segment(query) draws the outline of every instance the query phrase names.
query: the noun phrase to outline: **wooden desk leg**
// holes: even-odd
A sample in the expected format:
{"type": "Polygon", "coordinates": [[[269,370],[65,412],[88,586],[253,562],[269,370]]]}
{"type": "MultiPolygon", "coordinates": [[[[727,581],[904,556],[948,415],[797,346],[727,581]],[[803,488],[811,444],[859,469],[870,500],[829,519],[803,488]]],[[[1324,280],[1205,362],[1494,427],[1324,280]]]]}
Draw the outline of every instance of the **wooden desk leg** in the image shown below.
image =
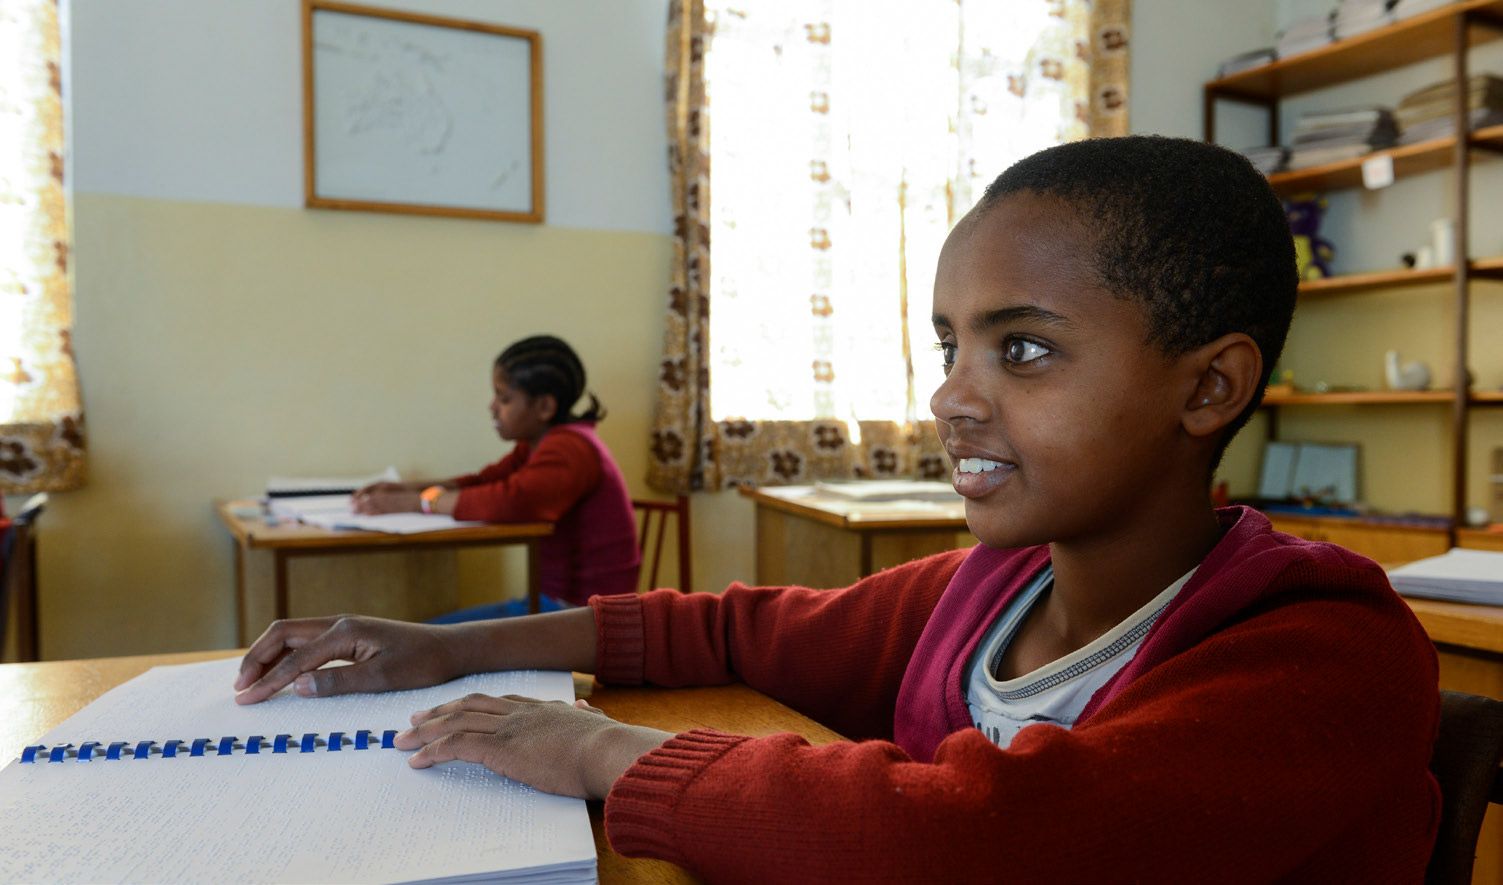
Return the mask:
{"type": "Polygon", "coordinates": [[[288,600],[288,569],[287,556],[283,550],[274,550],[275,586],[275,605],[274,618],[278,620],[287,619],[289,615],[288,600]]]}
{"type": "Polygon", "coordinates": [[[526,545],[528,562],[527,566],[528,576],[527,581],[528,603],[528,609],[531,614],[540,612],[541,603],[540,580],[540,558],[539,541],[534,538],[528,540],[526,545]]]}
{"type": "Polygon", "coordinates": [[[232,539],[235,591],[235,611],[237,646],[242,648],[247,645],[246,630],[248,618],[245,606],[245,571],[244,552],[239,542],[232,539]]]}
{"type": "Polygon", "coordinates": [[[39,629],[37,613],[38,603],[38,569],[35,537],[29,533],[24,540],[28,548],[25,552],[15,551],[16,558],[25,560],[16,609],[18,623],[17,638],[17,652],[19,662],[31,662],[39,660],[39,629]]]}
{"type": "Polygon", "coordinates": [[[861,578],[869,576],[873,573],[873,537],[871,532],[860,532],[859,574],[861,578]]]}

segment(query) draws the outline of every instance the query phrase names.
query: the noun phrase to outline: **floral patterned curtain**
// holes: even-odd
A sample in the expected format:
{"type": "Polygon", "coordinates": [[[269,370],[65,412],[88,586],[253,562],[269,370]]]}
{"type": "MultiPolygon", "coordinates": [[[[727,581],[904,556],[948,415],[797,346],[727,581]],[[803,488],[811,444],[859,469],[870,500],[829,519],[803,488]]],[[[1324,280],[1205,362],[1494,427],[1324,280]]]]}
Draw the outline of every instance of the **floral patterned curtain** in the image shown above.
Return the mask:
{"type": "Polygon", "coordinates": [[[0,5],[0,492],[15,493],[76,488],[84,479],[83,420],[71,343],[72,311],[68,269],[70,253],[63,179],[64,155],[59,19],[56,0],[5,0],[0,5]]]}
{"type": "Polygon", "coordinates": [[[649,472],[650,485],[668,491],[789,483],[829,477],[940,476],[946,471],[926,404],[940,377],[939,358],[930,352],[929,305],[935,263],[944,237],[993,177],[1013,161],[1051,144],[1096,135],[1126,134],[1127,0],[672,0],[667,47],[667,101],[676,224],[675,260],[649,472]]]}

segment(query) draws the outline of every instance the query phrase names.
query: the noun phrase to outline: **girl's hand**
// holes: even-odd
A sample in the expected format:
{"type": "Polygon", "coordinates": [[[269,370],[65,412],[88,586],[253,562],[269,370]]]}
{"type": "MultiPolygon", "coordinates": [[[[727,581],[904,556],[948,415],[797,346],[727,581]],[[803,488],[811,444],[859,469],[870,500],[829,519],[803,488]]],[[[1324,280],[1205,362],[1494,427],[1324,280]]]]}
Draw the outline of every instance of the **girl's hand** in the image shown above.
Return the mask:
{"type": "Polygon", "coordinates": [[[417,512],[421,510],[420,492],[398,489],[380,489],[362,490],[352,495],[352,509],[359,514],[373,515],[397,512],[417,512]]]}
{"type": "Polygon", "coordinates": [[[479,763],[496,773],[549,793],[591,799],[603,799],[617,779],[641,756],[672,738],[672,733],[618,723],[581,700],[570,705],[560,701],[544,702],[514,695],[502,697],[476,694],[412,715],[414,727],[397,735],[395,743],[399,749],[419,749],[408,761],[414,769],[456,760],[479,763]]]}
{"type": "Polygon", "coordinates": [[[305,697],[423,687],[443,683],[459,675],[457,662],[461,656],[456,646],[462,639],[451,626],[415,624],[369,617],[337,616],[274,621],[248,650],[235,683],[237,704],[260,703],[291,682],[296,693],[305,697]],[[350,666],[320,669],[324,664],[340,659],[353,662],[350,666]]]}

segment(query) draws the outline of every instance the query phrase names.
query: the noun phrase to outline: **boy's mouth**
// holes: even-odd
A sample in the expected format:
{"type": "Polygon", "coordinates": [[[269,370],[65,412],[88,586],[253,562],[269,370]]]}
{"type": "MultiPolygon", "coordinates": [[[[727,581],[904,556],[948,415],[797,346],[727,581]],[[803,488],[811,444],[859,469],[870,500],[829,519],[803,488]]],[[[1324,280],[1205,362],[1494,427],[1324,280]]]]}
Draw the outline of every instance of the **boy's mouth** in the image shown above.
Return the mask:
{"type": "Polygon", "coordinates": [[[981,498],[992,492],[1007,480],[1016,469],[1016,465],[1008,462],[978,457],[964,457],[955,460],[955,467],[952,474],[952,483],[958,494],[970,499],[981,498]]]}

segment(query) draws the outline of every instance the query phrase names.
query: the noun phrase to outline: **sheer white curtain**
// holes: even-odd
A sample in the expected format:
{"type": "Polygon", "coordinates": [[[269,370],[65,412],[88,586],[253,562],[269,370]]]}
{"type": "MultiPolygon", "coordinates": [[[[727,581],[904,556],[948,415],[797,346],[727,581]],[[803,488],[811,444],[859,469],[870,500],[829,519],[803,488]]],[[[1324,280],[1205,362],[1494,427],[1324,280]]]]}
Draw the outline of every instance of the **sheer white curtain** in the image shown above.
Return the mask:
{"type": "Polygon", "coordinates": [[[705,0],[709,37],[704,76],[710,119],[710,344],[711,410],[714,420],[813,420],[910,422],[929,418],[926,401],[941,377],[929,317],[934,267],[944,236],[995,175],[1015,160],[1046,146],[1087,135],[1091,17],[1088,3],[978,0],[705,0]]]}

